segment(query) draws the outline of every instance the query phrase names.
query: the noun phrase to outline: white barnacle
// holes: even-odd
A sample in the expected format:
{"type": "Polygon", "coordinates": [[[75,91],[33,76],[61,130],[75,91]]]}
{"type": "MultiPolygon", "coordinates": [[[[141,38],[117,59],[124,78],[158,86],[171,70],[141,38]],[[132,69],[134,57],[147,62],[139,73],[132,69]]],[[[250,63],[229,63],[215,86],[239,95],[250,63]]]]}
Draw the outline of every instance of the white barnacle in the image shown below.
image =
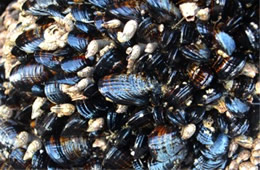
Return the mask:
{"type": "Polygon", "coordinates": [[[182,128],[181,133],[181,137],[183,140],[187,140],[188,139],[195,133],[196,129],[196,125],[194,124],[189,124],[183,127],[182,128]]]}
{"type": "Polygon", "coordinates": [[[28,146],[25,154],[24,155],[23,160],[27,160],[31,159],[35,152],[39,150],[40,148],[41,150],[42,145],[41,141],[37,139],[36,139],[32,141],[28,146]]]}
{"type": "Polygon", "coordinates": [[[201,96],[204,98],[202,99],[207,99],[209,97],[206,95],[201,96]]]}
{"type": "Polygon", "coordinates": [[[248,161],[244,162],[243,162],[239,164],[239,170],[258,170],[259,167],[258,166],[253,164],[252,162],[248,161]]]}
{"type": "Polygon", "coordinates": [[[76,84],[68,89],[68,92],[80,92],[85,89],[88,85],[94,82],[95,81],[91,78],[87,78],[89,77],[85,78],[84,78],[81,80],[76,84]]]}
{"type": "Polygon", "coordinates": [[[161,32],[161,34],[164,30],[164,24],[160,24],[158,27],[159,32],[161,32]]]}
{"type": "Polygon", "coordinates": [[[19,133],[16,138],[14,144],[14,149],[17,148],[21,147],[25,145],[29,142],[30,138],[30,136],[28,132],[24,131],[23,131],[19,133]]]}
{"type": "Polygon", "coordinates": [[[206,8],[198,10],[197,15],[198,19],[203,20],[201,21],[205,21],[209,20],[210,16],[210,9],[209,8],[206,8]]]}
{"type": "Polygon", "coordinates": [[[138,22],[134,20],[131,20],[127,22],[124,27],[123,32],[119,32],[117,33],[117,37],[118,41],[122,43],[125,42],[129,41],[135,34],[137,30],[138,26],[138,22]]]}
{"type": "Polygon", "coordinates": [[[129,106],[125,105],[118,104],[117,106],[116,113],[120,113],[118,114],[122,113],[126,113],[128,108],[128,107],[129,106]]]}
{"type": "Polygon", "coordinates": [[[236,159],[237,163],[239,163],[239,164],[244,161],[246,161],[250,158],[251,152],[248,150],[242,150],[238,155],[236,159]]]}
{"type": "Polygon", "coordinates": [[[68,103],[64,103],[62,104],[61,104],[53,106],[50,108],[51,112],[52,112],[56,113],[58,117],[67,116],[68,116],[72,115],[75,111],[75,106],[72,104],[68,103]]]}
{"type": "Polygon", "coordinates": [[[158,46],[158,43],[154,42],[152,43],[148,43],[146,46],[144,51],[147,53],[151,53],[150,54],[154,52],[158,46]]]}
{"type": "Polygon", "coordinates": [[[243,135],[242,135],[235,137],[234,140],[237,144],[245,148],[250,149],[253,147],[253,138],[249,136],[243,135]]]}
{"type": "Polygon", "coordinates": [[[112,43],[112,41],[103,39],[98,39],[100,40],[93,40],[88,44],[87,51],[85,55],[85,58],[90,58],[88,57],[93,56],[99,52],[99,50],[100,50],[111,43],[112,43]]]}
{"type": "Polygon", "coordinates": [[[88,126],[89,124],[87,131],[88,132],[92,132],[97,131],[103,128],[105,123],[105,122],[104,118],[97,118],[95,119],[90,119],[88,122],[88,126]]]}
{"type": "Polygon", "coordinates": [[[81,70],[77,72],[77,75],[80,77],[86,77],[90,78],[94,76],[93,75],[95,68],[90,66],[88,66],[86,67],[81,70]]]}
{"type": "Polygon", "coordinates": [[[127,59],[128,63],[127,66],[128,72],[131,72],[134,64],[135,62],[143,52],[145,47],[145,44],[137,44],[133,46],[131,50],[131,52],[127,59]]]}
{"type": "MultiPolygon", "coordinates": [[[[102,56],[107,52],[112,49],[116,47],[114,43],[109,43],[111,44],[107,45],[99,51],[99,55],[102,56]]],[[[99,59],[98,57],[97,60],[99,59]]]]}
{"type": "Polygon", "coordinates": [[[242,70],[240,74],[243,75],[247,76],[251,78],[253,78],[257,75],[258,71],[257,66],[256,68],[255,64],[247,62],[242,70]]]}
{"type": "Polygon", "coordinates": [[[222,50],[218,49],[220,50],[217,50],[217,54],[223,57],[224,58],[228,58],[230,56],[222,50]]]}
{"type": "Polygon", "coordinates": [[[32,108],[31,120],[32,119],[34,119],[42,115],[44,112],[41,108],[46,101],[47,103],[47,98],[43,97],[37,97],[33,103],[32,108]]]}
{"type": "Polygon", "coordinates": [[[12,117],[14,112],[12,111],[14,110],[6,105],[1,105],[0,108],[0,117],[3,119],[8,119],[12,117]]]}
{"type": "Polygon", "coordinates": [[[255,92],[253,92],[257,95],[259,95],[260,93],[260,81],[258,81],[255,86],[255,92]]]}
{"type": "Polygon", "coordinates": [[[192,100],[188,100],[186,103],[186,106],[190,106],[192,104],[192,100]]]}
{"type": "Polygon", "coordinates": [[[39,47],[44,50],[54,50],[58,48],[62,48],[66,45],[67,41],[68,33],[65,29],[60,26],[56,24],[53,24],[44,31],[44,41],[40,43],[39,47]]]}
{"type": "Polygon", "coordinates": [[[211,88],[206,90],[206,94],[210,94],[214,92],[214,90],[215,89],[211,88]]]}
{"type": "Polygon", "coordinates": [[[234,80],[227,80],[229,81],[225,81],[224,84],[224,88],[229,91],[231,91],[234,83],[234,80]]]}
{"type": "Polygon", "coordinates": [[[112,29],[120,27],[122,23],[120,20],[116,19],[112,19],[112,20],[107,21],[100,25],[103,27],[108,29],[112,29]]]}
{"type": "Polygon", "coordinates": [[[97,147],[104,151],[105,151],[108,145],[108,142],[103,138],[99,138],[95,139],[95,140],[92,145],[93,148],[96,148],[97,147]]]}
{"type": "Polygon", "coordinates": [[[188,22],[194,21],[198,10],[199,10],[199,8],[196,2],[186,2],[181,4],[180,3],[179,8],[183,16],[186,20],[188,22]]]}
{"type": "Polygon", "coordinates": [[[222,98],[218,100],[216,104],[213,105],[213,108],[217,109],[220,114],[222,114],[226,112],[227,110],[227,108],[225,102],[223,98],[222,98]]]}

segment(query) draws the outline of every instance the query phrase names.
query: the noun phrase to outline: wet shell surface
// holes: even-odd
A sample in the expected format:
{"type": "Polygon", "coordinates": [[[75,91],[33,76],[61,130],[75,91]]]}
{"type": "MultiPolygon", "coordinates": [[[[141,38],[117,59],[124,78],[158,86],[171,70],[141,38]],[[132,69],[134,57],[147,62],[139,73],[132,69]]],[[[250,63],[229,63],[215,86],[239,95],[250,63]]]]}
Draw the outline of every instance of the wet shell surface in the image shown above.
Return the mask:
{"type": "Polygon", "coordinates": [[[207,170],[220,169],[231,170],[258,169],[260,165],[260,121],[259,40],[260,36],[259,23],[259,2],[255,0],[236,0],[232,1],[220,0],[197,1],[192,0],[47,0],[6,0],[0,3],[0,142],[0,169],[117,169],[154,170],[177,169],[207,170]]]}

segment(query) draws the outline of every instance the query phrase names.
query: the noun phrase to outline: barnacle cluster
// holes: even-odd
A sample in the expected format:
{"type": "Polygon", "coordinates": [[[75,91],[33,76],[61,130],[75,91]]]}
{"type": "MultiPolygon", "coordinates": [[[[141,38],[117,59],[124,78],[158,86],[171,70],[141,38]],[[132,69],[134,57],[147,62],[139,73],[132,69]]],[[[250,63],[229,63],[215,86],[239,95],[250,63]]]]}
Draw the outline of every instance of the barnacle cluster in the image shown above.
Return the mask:
{"type": "Polygon", "coordinates": [[[260,162],[260,140],[259,98],[260,92],[259,69],[259,2],[255,0],[106,0],[18,0],[11,2],[0,2],[1,21],[0,32],[0,153],[1,169],[9,168],[16,169],[126,169],[192,169],[196,170],[207,169],[222,169],[231,170],[258,169],[260,162]]]}

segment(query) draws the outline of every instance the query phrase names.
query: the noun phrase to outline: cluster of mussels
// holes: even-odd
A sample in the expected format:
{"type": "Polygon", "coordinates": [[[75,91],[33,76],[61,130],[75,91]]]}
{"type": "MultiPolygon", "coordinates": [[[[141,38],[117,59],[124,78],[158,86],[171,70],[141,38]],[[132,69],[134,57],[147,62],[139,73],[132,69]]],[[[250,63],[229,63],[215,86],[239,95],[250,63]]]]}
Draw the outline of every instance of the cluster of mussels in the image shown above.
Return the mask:
{"type": "Polygon", "coordinates": [[[198,170],[211,169],[242,170],[246,169],[257,170],[260,164],[260,141],[259,98],[260,92],[259,69],[259,2],[255,0],[18,0],[10,4],[1,16],[0,67],[0,150],[1,168],[28,169],[148,169],[191,169],[198,170]]]}

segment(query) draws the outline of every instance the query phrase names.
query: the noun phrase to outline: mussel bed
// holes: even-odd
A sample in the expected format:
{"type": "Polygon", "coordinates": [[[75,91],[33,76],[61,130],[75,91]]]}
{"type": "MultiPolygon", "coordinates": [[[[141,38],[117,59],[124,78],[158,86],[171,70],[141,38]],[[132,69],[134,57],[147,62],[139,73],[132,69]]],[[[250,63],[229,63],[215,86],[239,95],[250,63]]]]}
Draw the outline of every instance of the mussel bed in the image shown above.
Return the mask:
{"type": "Polygon", "coordinates": [[[159,0],[17,0],[0,2],[0,157],[0,169],[129,169],[142,170],[191,169],[195,170],[210,169],[240,170],[244,169],[257,170],[260,165],[260,125],[259,36],[259,1],[253,0],[159,0]]]}

